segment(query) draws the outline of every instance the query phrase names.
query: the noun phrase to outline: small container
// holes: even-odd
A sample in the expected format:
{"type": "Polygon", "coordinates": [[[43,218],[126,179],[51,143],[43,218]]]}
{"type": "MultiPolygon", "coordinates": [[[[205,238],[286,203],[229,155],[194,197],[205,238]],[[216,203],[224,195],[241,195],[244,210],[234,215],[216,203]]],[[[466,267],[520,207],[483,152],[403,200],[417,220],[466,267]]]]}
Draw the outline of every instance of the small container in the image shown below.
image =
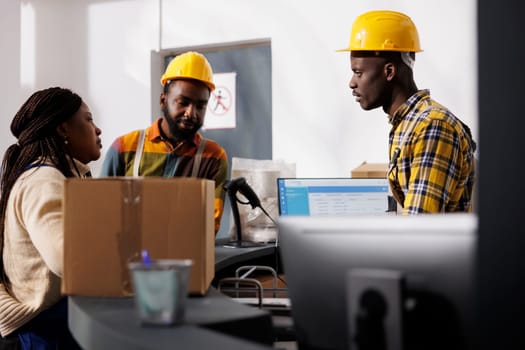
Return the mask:
{"type": "Polygon", "coordinates": [[[179,259],[167,260],[155,260],[143,262],[130,262],[128,265],[132,278],[135,296],[134,295],[135,303],[142,325],[172,325],[180,323],[184,321],[185,308],[191,269],[193,264],[191,259],[179,259]]]}

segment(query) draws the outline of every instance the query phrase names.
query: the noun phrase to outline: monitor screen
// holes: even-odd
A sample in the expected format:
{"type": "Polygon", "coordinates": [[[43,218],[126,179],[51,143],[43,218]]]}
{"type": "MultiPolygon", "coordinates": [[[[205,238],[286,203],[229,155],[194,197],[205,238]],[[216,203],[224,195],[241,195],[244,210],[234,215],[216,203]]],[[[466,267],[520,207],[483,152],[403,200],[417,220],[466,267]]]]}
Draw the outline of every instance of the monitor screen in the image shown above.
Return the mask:
{"type": "Polygon", "coordinates": [[[358,214],[383,214],[388,211],[388,199],[389,185],[387,179],[352,178],[277,178],[277,185],[279,204],[279,215],[284,216],[338,216],[358,214]]]}
{"type": "Polygon", "coordinates": [[[475,246],[476,242],[477,218],[474,214],[445,214],[441,215],[395,216],[303,217],[280,217],[278,221],[282,261],[292,307],[292,315],[300,349],[467,349],[471,348],[471,337],[475,246]]]}

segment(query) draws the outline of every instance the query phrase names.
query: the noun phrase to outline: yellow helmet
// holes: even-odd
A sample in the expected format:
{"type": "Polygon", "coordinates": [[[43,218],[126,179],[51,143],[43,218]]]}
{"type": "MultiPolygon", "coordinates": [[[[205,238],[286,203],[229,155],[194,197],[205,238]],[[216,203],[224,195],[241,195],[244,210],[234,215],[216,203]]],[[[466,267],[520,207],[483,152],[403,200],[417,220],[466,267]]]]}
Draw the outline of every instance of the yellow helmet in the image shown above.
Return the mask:
{"type": "Polygon", "coordinates": [[[215,88],[213,81],[213,72],[211,66],[205,56],[197,52],[190,51],[185,53],[178,55],[170,61],[160,81],[163,86],[169,81],[177,79],[193,79],[201,81],[207,85],[212,92],[215,88]]]}
{"type": "Polygon", "coordinates": [[[409,52],[421,52],[418,33],[414,23],[407,15],[399,12],[384,10],[366,12],[357,17],[353,24],[348,47],[336,51],[386,51],[409,52]]]}

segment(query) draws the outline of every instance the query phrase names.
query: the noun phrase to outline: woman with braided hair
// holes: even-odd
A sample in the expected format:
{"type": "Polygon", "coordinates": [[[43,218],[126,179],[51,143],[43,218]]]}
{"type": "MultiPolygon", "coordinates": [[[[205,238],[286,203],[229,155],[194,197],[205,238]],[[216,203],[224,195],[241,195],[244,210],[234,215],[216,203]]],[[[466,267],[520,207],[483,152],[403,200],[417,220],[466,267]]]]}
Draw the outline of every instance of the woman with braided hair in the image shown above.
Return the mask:
{"type": "Polygon", "coordinates": [[[0,349],[72,349],[79,348],[69,332],[67,325],[67,304],[60,292],[61,279],[63,268],[63,192],[64,180],[69,177],[90,177],[88,163],[100,157],[101,142],[100,138],[101,130],[94,124],[92,115],[88,107],[78,95],[67,89],[53,87],[35,92],[21,107],[12,120],[11,131],[17,140],[4,154],[1,170],[0,219],[0,251],[2,258],[0,262],[0,349]]]}

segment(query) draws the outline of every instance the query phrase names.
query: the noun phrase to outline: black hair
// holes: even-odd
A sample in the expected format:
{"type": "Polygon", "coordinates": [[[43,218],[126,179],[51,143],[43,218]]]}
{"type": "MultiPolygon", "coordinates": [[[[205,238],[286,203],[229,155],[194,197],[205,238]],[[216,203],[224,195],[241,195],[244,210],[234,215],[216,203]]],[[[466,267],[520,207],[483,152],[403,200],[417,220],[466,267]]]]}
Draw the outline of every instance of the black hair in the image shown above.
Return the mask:
{"type": "MultiPolygon", "coordinates": [[[[414,79],[413,76],[413,69],[403,60],[402,56],[402,52],[381,51],[378,56],[382,57],[391,62],[396,66],[399,73],[398,78],[402,80],[406,84],[410,85],[414,79]]],[[[415,61],[415,52],[409,52],[410,58],[415,61]]]]}
{"type": "MultiPolygon", "coordinates": [[[[357,57],[379,57],[383,58],[387,61],[393,63],[396,67],[398,72],[396,79],[402,84],[406,86],[415,86],[413,72],[412,68],[407,65],[404,61],[402,57],[403,52],[391,51],[352,51],[352,56],[357,57]]],[[[410,58],[415,61],[415,52],[409,52],[410,58]]]]}
{"type": "MultiPolygon", "coordinates": [[[[57,132],[57,127],[62,123],[70,119],[81,107],[82,99],[75,93],[68,89],[57,87],[53,87],[33,93],[21,107],[12,120],[10,127],[12,134],[19,140],[5,151],[0,174],[0,257],[3,256],[5,220],[6,209],[10,193],[18,177],[32,164],[38,165],[46,162],[51,163],[66,177],[74,176],[71,170],[67,152],[64,147],[64,141],[57,132]]],[[[0,263],[0,281],[8,287],[9,281],[5,273],[2,259],[0,263]]]]}

